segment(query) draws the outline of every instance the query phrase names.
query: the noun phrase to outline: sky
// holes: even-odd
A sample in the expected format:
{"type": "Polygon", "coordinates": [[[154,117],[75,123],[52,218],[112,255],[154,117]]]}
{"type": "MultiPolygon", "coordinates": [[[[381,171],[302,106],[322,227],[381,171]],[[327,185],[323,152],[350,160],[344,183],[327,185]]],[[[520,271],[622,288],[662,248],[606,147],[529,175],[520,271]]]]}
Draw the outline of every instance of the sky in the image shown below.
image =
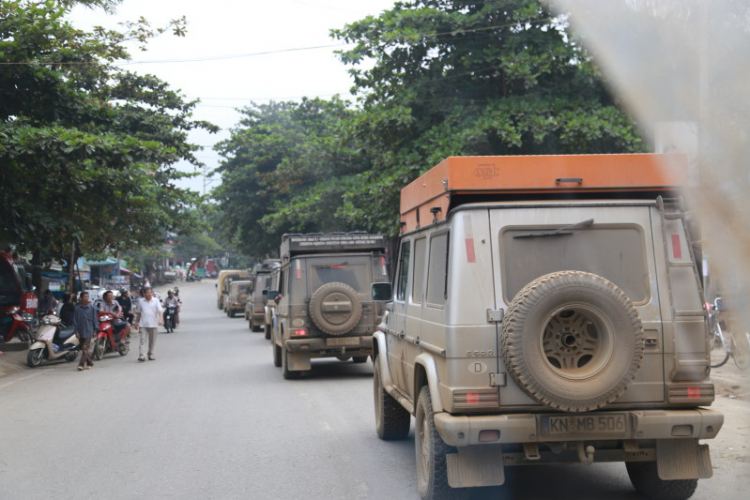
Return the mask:
{"type": "MultiPolygon", "coordinates": [[[[189,99],[201,99],[193,118],[214,123],[222,129],[217,135],[198,130],[190,135],[190,142],[204,146],[196,155],[206,166],[206,173],[217,167],[221,158],[212,148],[218,142],[229,137],[229,130],[237,124],[240,116],[235,110],[252,102],[262,103],[274,100],[300,100],[303,96],[328,98],[336,94],[349,98],[352,81],[347,72],[349,68],[339,61],[333,52],[346,46],[298,50],[293,49],[337,45],[342,42],[330,38],[329,31],[372,15],[376,16],[393,6],[394,0],[235,0],[124,0],[113,16],[99,9],[75,8],[69,19],[76,28],[87,30],[96,25],[116,29],[119,23],[145,17],[154,28],[166,26],[170,20],[185,16],[187,20],[187,34],[184,38],[165,33],[149,42],[147,52],[131,49],[132,61],[123,67],[133,71],[155,75],[183,93],[189,99]]],[[[179,182],[180,186],[190,188],[201,193],[208,192],[220,182],[218,177],[201,176],[179,182]]],[[[178,166],[183,170],[193,172],[194,166],[185,163],[178,166]]]]}

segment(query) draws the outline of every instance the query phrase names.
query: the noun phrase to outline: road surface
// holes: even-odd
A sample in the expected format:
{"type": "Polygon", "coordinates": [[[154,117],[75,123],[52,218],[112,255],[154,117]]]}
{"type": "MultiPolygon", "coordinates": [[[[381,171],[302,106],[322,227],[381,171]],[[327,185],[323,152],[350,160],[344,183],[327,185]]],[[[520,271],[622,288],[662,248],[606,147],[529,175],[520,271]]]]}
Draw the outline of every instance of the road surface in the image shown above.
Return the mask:
{"type": "MultiPolygon", "coordinates": [[[[90,371],[77,372],[74,364],[54,364],[18,371],[0,379],[0,500],[161,499],[417,499],[413,431],[407,441],[383,442],[376,437],[373,420],[371,364],[321,360],[314,361],[311,377],[286,382],[272,363],[271,347],[261,333],[251,332],[242,317],[230,319],[217,309],[213,281],[179,284],[184,305],[180,328],[173,334],[159,334],[155,361],[137,362],[137,337],[128,356],[110,354],[90,371]]],[[[622,464],[598,464],[590,467],[577,465],[506,468],[507,483],[502,487],[478,489],[472,493],[472,499],[637,499],[622,464]]],[[[730,380],[714,406],[727,414],[727,424],[711,448],[716,469],[714,479],[700,481],[695,500],[748,499],[750,471],[750,404],[742,396],[734,400],[723,396],[741,387],[730,380]]]]}

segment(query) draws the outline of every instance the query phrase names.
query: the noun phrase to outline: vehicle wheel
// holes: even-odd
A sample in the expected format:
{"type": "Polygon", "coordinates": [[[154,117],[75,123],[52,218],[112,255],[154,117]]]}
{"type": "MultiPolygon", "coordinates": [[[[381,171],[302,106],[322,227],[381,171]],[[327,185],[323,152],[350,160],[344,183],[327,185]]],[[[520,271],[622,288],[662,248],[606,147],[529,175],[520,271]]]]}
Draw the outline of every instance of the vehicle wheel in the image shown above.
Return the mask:
{"type": "Polygon", "coordinates": [[[130,347],[128,343],[124,343],[118,346],[118,353],[122,356],[126,356],[129,352],[130,347]]]}
{"type": "Polygon", "coordinates": [[[92,353],[92,357],[96,360],[100,360],[103,358],[106,346],[106,339],[97,339],[94,344],[94,348],[92,353]]]}
{"type": "Polygon", "coordinates": [[[265,324],[267,325],[264,325],[264,335],[267,340],[271,338],[271,327],[269,324],[265,324]]]}
{"type": "Polygon", "coordinates": [[[427,500],[451,500],[468,498],[468,488],[451,488],[448,483],[447,464],[446,454],[458,452],[455,448],[447,446],[435,429],[433,410],[428,386],[423,386],[420,391],[417,404],[415,426],[415,444],[418,487],[421,498],[427,500]]]}
{"type": "Polygon", "coordinates": [[[19,329],[18,334],[19,339],[23,342],[29,344],[33,343],[33,337],[29,330],[25,329],[19,329]]]}
{"type": "Polygon", "coordinates": [[[27,362],[28,366],[32,368],[40,366],[42,364],[44,357],[44,348],[37,348],[39,349],[30,350],[27,355],[27,362]]]}
{"type": "Polygon", "coordinates": [[[717,368],[722,366],[727,363],[730,356],[729,352],[721,342],[718,348],[711,349],[710,353],[710,364],[711,368],[717,368]]]}
{"type": "Polygon", "coordinates": [[[272,342],[273,354],[273,363],[275,367],[281,367],[282,365],[282,349],[274,342],[272,342]]]}
{"type": "Polygon", "coordinates": [[[626,462],[627,471],[632,484],[637,492],[650,499],[657,500],[685,500],[690,498],[694,493],[697,487],[698,479],[676,480],[663,480],[658,477],[657,465],[655,461],[648,462],[626,462]]]}
{"type": "Polygon", "coordinates": [[[253,328],[252,319],[247,319],[248,323],[248,327],[250,331],[253,331],[253,328]]]}
{"type": "Polygon", "coordinates": [[[379,364],[376,358],[373,364],[373,381],[376,430],[379,437],[383,440],[401,440],[407,438],[409,432],[411,415],[384,389],[380,374],[379,364]]]}
{"type": "Polygon", "coordinates": [[[312,295],[309,304],[310,315],[312,320],[323,332],[333,335],[341,335],[349,332],[359,323],[363,308],[356,291],[348,285],[338,282],[322,284],[312,295]]]}
{"type": "Polygon", "coordinates": [[[353,356],[353,362],[358,364],[365,363],[367,362],[368,356],[353,356]]]}
{"type": "Polygon", "coordinates": [[[733,340],[734,344],[733,349],[733,357],[737,366],[741,370],[747,370],[750,365],[750,338],[749,334],[743,332],[738,334],[733,334],[733,340]]]}
{"type": "Polygon", "coordinates": [[[591,411],[615,401],[630,385],[642,363],[645,346],[645,339],[640,318],[627,295],[614,284],[597,275],[576,271],[565,271],[545,275],[529,283],[516,295],[508,309],[503,325],[502,340],[502,355],[509,372],[518,385],[536,401],[556,410],[575,412],[591,411]]]}
{"type": "Polygon", "coordinates": [[[291,371],[289,368],[289,362],[288,358],[290,353],[285,349],[280,348],[281,352],[281,362],[282,374],[283,378],[288,380],[295,379],[299,378],[301,372],[295,371],[291,371]]]}
{"type": "Polygon", "coordinates": [[[78,356],[78,352],[77,350],[73,350],[73,351],[68,352],[65,357],[66,362],[72,362],[76,360],[78,356]]]}
{"type": "Polygon", "coordinates": [[[235,316],[235,311],[233,309],[229,309],[227,313],[230,318],[234,318],[235,316]]]}

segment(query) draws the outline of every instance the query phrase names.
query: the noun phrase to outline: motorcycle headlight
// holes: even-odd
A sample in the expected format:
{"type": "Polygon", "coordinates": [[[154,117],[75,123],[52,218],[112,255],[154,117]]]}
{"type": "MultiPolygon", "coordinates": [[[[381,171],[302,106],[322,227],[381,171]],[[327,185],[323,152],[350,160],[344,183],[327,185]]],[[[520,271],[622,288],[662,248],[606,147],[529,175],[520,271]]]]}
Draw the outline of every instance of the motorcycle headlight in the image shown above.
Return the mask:
{"type": "Polygon", "coordinates": [[[18,306],[14,306],[7,310],[7,312],[10,314],[14,314],[19,311],[19,307],[18,306]]]}

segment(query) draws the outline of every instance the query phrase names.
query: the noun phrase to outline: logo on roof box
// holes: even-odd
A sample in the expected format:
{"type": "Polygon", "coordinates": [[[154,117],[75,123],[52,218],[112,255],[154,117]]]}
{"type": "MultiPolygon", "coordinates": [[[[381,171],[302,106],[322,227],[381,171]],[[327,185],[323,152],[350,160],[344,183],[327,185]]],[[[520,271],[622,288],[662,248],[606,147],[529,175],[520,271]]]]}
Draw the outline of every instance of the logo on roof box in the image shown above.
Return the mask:
{"type": "Polygon", "coordinates": [[[492,179],[498,176],[500,171],[499,167],[485,166],[479,166],[474,169],[474,173],[476,177],[486,180],[492,179]]]}

